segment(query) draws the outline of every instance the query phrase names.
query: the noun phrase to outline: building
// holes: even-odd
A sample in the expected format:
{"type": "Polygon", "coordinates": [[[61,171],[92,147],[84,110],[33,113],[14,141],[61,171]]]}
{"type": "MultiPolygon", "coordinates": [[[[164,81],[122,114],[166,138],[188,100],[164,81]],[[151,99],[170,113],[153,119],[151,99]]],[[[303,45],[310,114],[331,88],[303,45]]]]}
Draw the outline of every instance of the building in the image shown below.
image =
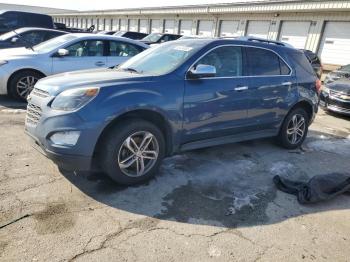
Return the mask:
{"type": "Polygon", "coordinates": [[[22,11],[27,12],[39,13],[46,14],[54,14],[61,13],[74,12],[74,10],[61,9],[33,6],[22,5],[8,4],[0,3],[0,10],[22,11]]]}
{"type": "Polygon", "coordinates": [[[173,7],[93,11],[73,12],[52,15],[57,22],[62,22],[71,27],[85,28],[95,25],[98,30],[123,30],[138,31],[147,33],[160,32],[177,33],[185,35],[196,34],[204,36],[252,36],[287,42],[297,48],[305,48],[318,53],[326,69],[330,70],[341,65],[350,64],[350,1],[333,1],[260,1],[241,3],[173,7]]]}

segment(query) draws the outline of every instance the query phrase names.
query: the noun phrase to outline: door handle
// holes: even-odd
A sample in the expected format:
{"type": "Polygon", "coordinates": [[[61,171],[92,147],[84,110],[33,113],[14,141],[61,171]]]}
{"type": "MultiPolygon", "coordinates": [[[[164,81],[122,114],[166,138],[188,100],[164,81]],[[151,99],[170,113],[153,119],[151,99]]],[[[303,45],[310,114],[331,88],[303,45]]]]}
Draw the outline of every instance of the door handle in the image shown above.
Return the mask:
{"type": "Polygon", "coordinates": [[[293,85],[292,84],[292,82],[284,82],[280,85],[285,86],[293,85]]]}
{"type": "Polygon", "coordinates": [[[239,86],[235,88],[234,87],[234,91],[238,91],[238,92],[246,90],[248,90],[248,86],[239,86]]]}
{"type": "Polygon", "coordinates": [[[101,66],[105,65],[105,63],[101,61],[99,61],[94,64],[97,66],[101,66]]]}

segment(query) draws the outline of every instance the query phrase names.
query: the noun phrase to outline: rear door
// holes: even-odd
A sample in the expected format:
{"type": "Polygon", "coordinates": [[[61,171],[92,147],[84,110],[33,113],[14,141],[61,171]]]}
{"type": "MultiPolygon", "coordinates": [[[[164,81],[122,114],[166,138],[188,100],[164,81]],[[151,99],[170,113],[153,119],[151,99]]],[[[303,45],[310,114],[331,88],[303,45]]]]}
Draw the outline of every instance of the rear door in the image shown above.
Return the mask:
{"type": "Polygon", "coordinates": [[[107,67],[107,58],[104,45],[105,45],[104,41],[98,40],[83,40],[70,45],[64,49],[66,49],[69,51],[69,55],[62,57],[53,56],[53,74],[78,70],[99,68],[102,67],[107,67]]]}
{"type": "Polygon", "coordinates": [[[275,129],[285,115],[285,114],[293,95],[291,91],[295,82],[295,79],[290,68],[284,60],[276,53],[270,50],[256,47],[246,47],[245,50],[246,55],[248,72],[247,78],[249,78],[249,98],[248,119],[251,131],[257,131],[267,129],[275,129]]]}
{"type": "Polygon", "coordinates": [[[205,77],[197,79],[189,79],[185,80],[184,110],[184,122],[183,126],[184,132],[183,143],[199,140],[225,136],[241,132],[246,124],[247,118],[247,101],[248,97],[247,86],[247,80],[243,75],[243,57],[242,48],[237,46],[222,46],[214,49],[194,64],[193,68],[200,64],[214,66],[216,69],[216,76],[212,77],[205,77]]]}
{"type": "Polygon", "coordinates": [[[107,41],[108,56],[107,57],[107,67],[113,67],[118,65],[122,63],[132,57],[143,51],[144,49],[138,46],[134,45],[130,43],[119,41],[107,41]]]}

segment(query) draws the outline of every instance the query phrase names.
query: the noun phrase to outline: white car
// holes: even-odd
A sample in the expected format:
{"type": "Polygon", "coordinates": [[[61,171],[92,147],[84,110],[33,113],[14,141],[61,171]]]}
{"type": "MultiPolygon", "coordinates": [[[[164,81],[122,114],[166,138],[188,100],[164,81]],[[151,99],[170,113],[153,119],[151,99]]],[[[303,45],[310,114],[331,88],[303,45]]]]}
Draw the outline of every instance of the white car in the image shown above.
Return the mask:
{"type": "Polygon", "coordinates": [[[30,48],[17,48],[0,50],[0,94],[8,94],[17,99],[25,100],[37,81],[46,76],[70,71],[99,68],[104,68],[116,66],[137,54],[150,47],[140,42],[125,38],[107,35],[93,34],[80,34],[69,34],[57,37],[30,48]]]}

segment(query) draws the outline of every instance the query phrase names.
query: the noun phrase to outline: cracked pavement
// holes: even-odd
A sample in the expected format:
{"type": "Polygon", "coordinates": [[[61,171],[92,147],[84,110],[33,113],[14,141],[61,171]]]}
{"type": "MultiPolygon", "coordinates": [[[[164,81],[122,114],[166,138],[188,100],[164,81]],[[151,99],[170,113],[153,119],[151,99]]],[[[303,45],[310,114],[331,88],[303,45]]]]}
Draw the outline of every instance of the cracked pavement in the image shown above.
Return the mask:
{"type": "Polygon", "coordinates": [[[275,145],[272,139],[258,140],[193,151],[166,159],[157,177],[143,185],[128,188],[119,186],[102,174],[79,174],[60,172],[54,164],[30,147],[23,129],[25,115],[21,104],[13,103],[6,98],[0,96],[0,206],[0,261],[330,261],[349,261],[350,227],[350,195],[342,195],[331,201],[305,206],[298,204],[295,197],[276,190],[271,179],[276,174],[305,180],[315,175],[337,172],[349,172],[350,142],[350,119],[320,112],[302,149],[290,151],[282,149],[275,145]]]}

